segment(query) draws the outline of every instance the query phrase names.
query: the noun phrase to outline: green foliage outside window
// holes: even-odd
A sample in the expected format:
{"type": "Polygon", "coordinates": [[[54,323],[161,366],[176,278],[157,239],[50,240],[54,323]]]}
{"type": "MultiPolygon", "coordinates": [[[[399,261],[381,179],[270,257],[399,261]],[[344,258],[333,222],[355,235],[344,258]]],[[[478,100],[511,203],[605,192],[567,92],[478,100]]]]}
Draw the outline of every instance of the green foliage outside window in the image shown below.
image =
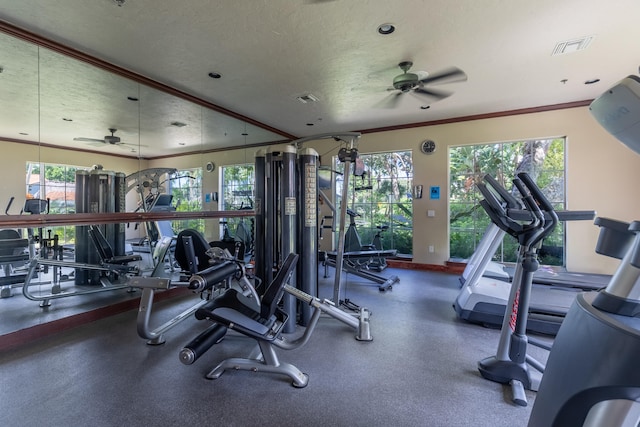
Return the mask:
{"type": "MultiPolygon", "coordinates": [[[[476,187],[486,174],[493,176],[511,192],[512,180],[517,173],[528,172],[557,210],[565,209],[565,138],[550,139],[451,147],[449,151],[450,183],[449,218],[450,234],[450,259],[466,259],[471,256],[490,222],[487,215],[478,203],[482,197],[476,187]]],[[[559,223],[552,235],[545,239],[540,255],[541,263],[549,265],[564,265],[564,224],[559,223]]],[[[495,261],[512,262],[516,261],[517,251],[517,242],[512,237],[505,237],[503,244],[494,257],[495,261]]]]}

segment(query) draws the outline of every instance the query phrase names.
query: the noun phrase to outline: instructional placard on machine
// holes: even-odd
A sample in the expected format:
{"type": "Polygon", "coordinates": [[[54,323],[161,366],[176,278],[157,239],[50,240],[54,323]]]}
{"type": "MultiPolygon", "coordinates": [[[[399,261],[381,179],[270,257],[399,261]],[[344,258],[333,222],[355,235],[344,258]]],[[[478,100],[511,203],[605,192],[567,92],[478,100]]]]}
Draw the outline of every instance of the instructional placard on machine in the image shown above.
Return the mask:
{"type": "Polygon", "coordinates": [[[294,197],[286,197],[285,200],[285,215],[289,216],[294,215],[296,215],[296,198],[294,197]]]}

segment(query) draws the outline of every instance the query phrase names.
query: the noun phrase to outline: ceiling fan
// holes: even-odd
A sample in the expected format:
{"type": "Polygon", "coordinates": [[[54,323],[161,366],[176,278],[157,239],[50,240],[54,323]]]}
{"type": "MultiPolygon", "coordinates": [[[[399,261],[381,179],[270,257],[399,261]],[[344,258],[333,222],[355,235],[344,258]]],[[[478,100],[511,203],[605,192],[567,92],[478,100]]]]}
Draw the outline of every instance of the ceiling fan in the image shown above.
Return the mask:
{"type": "Polygon", "coordinates": [[[414,73],[408,72],[413,65],[412,61],[403,61],[397,65],[404,73],[396,76],[393,80],[393,86],[387,90],[396,92],[383,99],[379,106],[383,108],[393,108],[397,106],[403,94],[410,94],[422,99],[439,101],[453,94],[453,92],[433,89],[426,86],[446,83],[463,82],[467,80],[467,75],[463,71],[456,67],[451,67],[432,74],[422,71],[418,71],[414,73]]]}
{"type": "Polygon", "coordinates": [[[105,144],[121,146],[122,148],[129,149],[125,146],[131,147],[132,151],[134,147],[140,147],[143,145],[134,144],[130,144],[122,142],[120,137],[114,135],[117,129],[113,128],[108,128],[111,135],[107,135],[102,139],[91,138],[81,137],[77,137],[72,140],[90,143],[91,145],[98,146],[105,144]]]}

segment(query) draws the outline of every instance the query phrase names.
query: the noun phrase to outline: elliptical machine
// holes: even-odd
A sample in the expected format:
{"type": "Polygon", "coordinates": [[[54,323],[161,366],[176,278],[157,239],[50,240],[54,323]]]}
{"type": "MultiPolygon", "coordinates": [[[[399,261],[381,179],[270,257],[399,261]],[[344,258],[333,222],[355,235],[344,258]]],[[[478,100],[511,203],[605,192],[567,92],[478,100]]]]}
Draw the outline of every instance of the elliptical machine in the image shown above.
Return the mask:
{"type": "Polygon", "coordinates": [[[513,183],[522,197],[525,209],[513,209],[506,207],[517,205],[512,195],[490,176],[485,176],[484,182],[477,186],[485,198],[480,203],[494,223],[504,231],[518,240],[519,244],[518,260],[502,326],[500,338],[496,354],[478,362],[478,368],[482,376],[488,380],[511,385],[513,402],[521,406],[528,405],[524,389],[537,390],[544,370],[544,365],[527,354],[527,344],[531,343],[542,348],[549,349],[545,344],[529,339],[526,333],[533,275],[538,268],[537,245],[552,232],[558,222],[558,218],[551,204],[529,176],[525,173],[520,173],[513,183]]]}
{"type": "MultiPolygon", "coordinates": [[[[560,328],[546,366],[546,373],[540,387],[529,421],[529,427],[602,426],[638,426],[640,422],[640,372],[637,361],[640,354],[640,221],[630,223],[629,230],[635,234],[635,243],[624,257],[606,289],[600,292],[579,295],[560,328]]],[[[635,152],[640,154],[640,77],[628,76],[591,103],[590,110],[603,127],[635,152]]]]}

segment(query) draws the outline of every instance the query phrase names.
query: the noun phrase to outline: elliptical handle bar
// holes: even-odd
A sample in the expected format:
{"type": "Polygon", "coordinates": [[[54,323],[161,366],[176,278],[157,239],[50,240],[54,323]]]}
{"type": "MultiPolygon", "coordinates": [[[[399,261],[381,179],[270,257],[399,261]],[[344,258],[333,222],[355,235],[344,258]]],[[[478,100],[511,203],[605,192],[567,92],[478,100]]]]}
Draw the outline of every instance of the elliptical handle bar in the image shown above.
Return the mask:
{"type": "Polygon", "coordinates": [[[528,211],[531,212],[533,218],[531,223],[528,225],[532,228],[539,227],[540,225],[544,226],[546,222],[544,213],[541,211],[539,206],[533,196],[523,184],[519,178],[515,178],[512,182],[519,192],[521,193],[523,202],[526,206],[528,211]]]}
{"type": "MultiPolygon", "coordinates": [[[[518,174],[518,178],[523,182],[530,192],[543,211],[551,213],[555,211],[550,201],[546,197],[535,183],[531,177],[526,173],[522,172],[518,174]]],[[[556,216],[556,222],[557,220],[557,214],[556,216]]]]}
{"type": "Polygon", "coordinates": [[[491,208],[493,210],[501,214],[507,214],[504,205],[499,201],[494,192],[489,189],[484,183],[478,183],[476,186],[480,192],[491,208]]]}
{"type": "Polygon", "coordinates": [[[518,174],[518,178],[522,181],[529,191],[536,203],[542,211],[543,217],[548,216],[545,220],[545,224],[544,231],[533,244],[535,244],[540,240],[544,238],[550,234],[556,226],[558,222],[558,216],[550,201],[547,198],[533,180],[527,173],[522,172],[518,174]]]}
{"type": "Polygon", "coordinates": [[[504,201],[508,208],[518,209],[522,209],[522,203],[510,193],[501,185],[490,175],[488,174],[483,177],[484,181],[488,183],[491,188],[493,188],[504,201]]]}

